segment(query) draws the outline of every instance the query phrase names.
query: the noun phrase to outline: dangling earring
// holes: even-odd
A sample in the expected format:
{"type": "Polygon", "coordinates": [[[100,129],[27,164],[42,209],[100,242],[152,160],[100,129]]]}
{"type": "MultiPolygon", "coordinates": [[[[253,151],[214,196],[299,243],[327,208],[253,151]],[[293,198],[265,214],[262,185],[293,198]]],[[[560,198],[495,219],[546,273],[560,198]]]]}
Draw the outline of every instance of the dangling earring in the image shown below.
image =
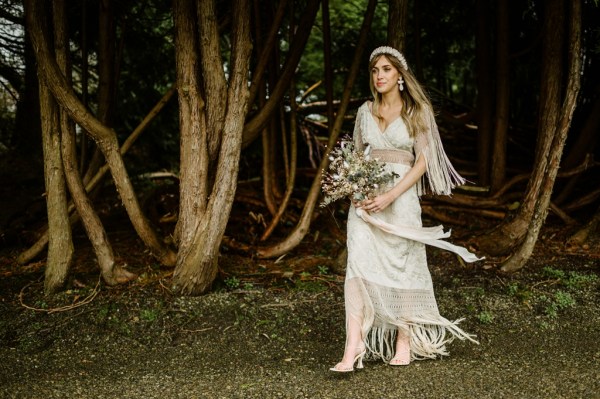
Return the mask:
{"type": "Polygon", "coordinates": [[[402,77],[401,76],[398,80],[399,91],[403,91],[404,87],[404,85],[403,87],[404,81],[402,77]]]}

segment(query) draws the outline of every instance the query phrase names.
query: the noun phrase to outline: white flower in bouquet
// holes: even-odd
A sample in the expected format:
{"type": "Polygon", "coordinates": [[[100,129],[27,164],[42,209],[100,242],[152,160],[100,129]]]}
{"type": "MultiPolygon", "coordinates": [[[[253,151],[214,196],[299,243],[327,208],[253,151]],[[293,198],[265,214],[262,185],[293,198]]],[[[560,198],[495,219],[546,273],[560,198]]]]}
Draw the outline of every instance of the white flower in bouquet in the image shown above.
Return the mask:
{"type": "Polygon", "coordinates": [[[345,136],[331,152],[329,158],[331,162],[327,172],[324,171],[322,179],[322,190],[324,194],[324,199],[319,206],[323,207],[340,199],[351,197],[355,201],[361,201],[368,198],[373,198],[381,187],[393,181],[399,175],[394,172],[386,171],[384,164],[370,157],[371,146],[367,146],[364,152],[355,150],[353,142],[350,137],[345,136]]]}

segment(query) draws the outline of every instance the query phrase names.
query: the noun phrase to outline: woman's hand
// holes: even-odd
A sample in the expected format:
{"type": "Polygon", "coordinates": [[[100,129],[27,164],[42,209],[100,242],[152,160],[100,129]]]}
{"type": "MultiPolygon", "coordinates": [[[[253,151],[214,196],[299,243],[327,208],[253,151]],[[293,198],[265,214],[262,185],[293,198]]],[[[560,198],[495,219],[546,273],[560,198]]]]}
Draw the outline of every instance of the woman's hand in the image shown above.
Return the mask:
{"type": "Polygon", "coordinates": [[[372,199],[369,199],[362,201],[361,206],[363,209],[371,213],[378,213],[382,211],[388,207],[396,198],[391,191],[379,195],[372,199]]]}

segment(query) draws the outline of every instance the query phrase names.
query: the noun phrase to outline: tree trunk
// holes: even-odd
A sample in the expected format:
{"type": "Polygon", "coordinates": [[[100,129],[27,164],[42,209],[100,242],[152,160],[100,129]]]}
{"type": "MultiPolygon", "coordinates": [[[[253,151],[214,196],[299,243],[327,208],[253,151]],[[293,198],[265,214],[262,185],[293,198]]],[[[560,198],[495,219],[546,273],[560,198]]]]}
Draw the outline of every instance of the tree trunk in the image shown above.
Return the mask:
{"type": "Polygon", "coordinates": [[[347,79],[342,98],[331,134],[328,141],[327,149],[323,155],[315,177],[311,186],[300,220],[297,225],[288,237],[281,242],[271,247],[265,248],[259,248],[257,252],[260,257],[267,258],[277,257],[295,248],[302,240],[307,233],[309,228],[314,208],[320,195],[322,171],[327,168],[329,162],[328,155],[334,145],[341,130],[353,85],[357,75],[370,28],[374,13],[376,4],[376,0],[369,0],[353,60],[348,73],[347,79]]]}
{"type": "MultiPolygon", "coordinates": [[[[66,192],[60,149],[59,111],[56,103],[50,91],[44,82],[40,82],[40,103],[43,151],[44,157],[44,168],[49,235],[49,242],[44,284],[46,294],[57,292],[64,284],[70,267],[74,250],[68,216],[66,192]]],[[[43,18],[43,31],[50,33],[48,18],[43,18]]],[[[64,39],[64,30],[62,36],[57,40],[64,39]]],[[[27,8],[27,12],[31,12],[31,9],[27,8]]],[[[59,42],[59,47],[63,44],[59,42]]]]}
{"type": "Polygon", "coordinates": [[[477,157],[479,184],[486,186],[490,184],[490,174],[491,146],[493,111],[493,96],[491,73],[492,67],[490,47],[490,19],[489,0],[477,0],[476,5],[477,9],[476,48],[477,92],[477,157]]]}
{"type": "Polygon", "coordinates": [[[175,0],[174,4],[175,46],[179,111],[180,137],[180,193],[179,214],[175,235],[179,245],[179,252],[186,250],[186,246],[190,245],[200,217],[206,209],[207,186],[205,176],[208,172],[209,165],[206,120],[204,110],[205,104],[201,96],[199,77],[199,65],[197,31],[195,2],[191,0],[175,0]]]}
{"type": "MultiPolygon", "coordinates": [[[[175,91],[175,87],[171,87],[165,94],[134,130],[121,146],[120,152],[122,156],[128,151],[152,120],[166,104],[173,95],[175,91]]],[[[33,245],[17,257],[18,264],[26,264],[36,257],[41,253],[48,243],[48,232],[47,225],[45,230],[33,245]]],[[[88,193],[95,189],[109,170],[108,165],[104,164],[98,171],[95,176],[90,179],[85,186],[86,193],[88,193]]],[[[72,203],[68,208],[71,215],[69,219],[71,227],[80,220],[79,214],[73,213],[74,207],[72,203]]]]}
{"type": "Polygon", "coordinates": [[[405,41],[407,33],[408,0],[388,0],[388,28],[387,37],[388,45],[399,50],[404,53],[405,49],[405,41]]]}
{"type": "Polygon", "coordinates": [[[491,188],[492,192],[497,191],[503,185],[506,175],[506,151],[509,120],[509,90],[510,86],[509,65],[509,0],[499,0],[497,7],[497,16],[496,65],[497,69],[496,76],[496,112],[494,132],[491,173],[491,188]]]}
{"type": "MultiPolygon", "coordinates": [[[[290,82],[290,90],[289,94],[290,102],[290,154],[288,163],[286,139],[286,133],[285,128],[282,128],[282,134],[283,150],[286,173],[286,189],[282,201],[269,224],[260,238],[261,241],[265,241],[272,233],[279,222],[289,203],[295,184],[297,165],[297,107],[295,86],[295,82],[293,78],[290,82]]],[[[290,22],[290,37],[295,28],[294,22],[290,22]]],[[[282,127],[286,126],[283,117],[284,113],[281,109],[282,127]]],[[[292,4],[290,15],[293,16],[293,2],[292,4]]],[[[325,8],[327,0],[323,2],[325,8]]]]}
{"type": "MultiPolygon", "coordinates": [[[[40,111],[40,98],[39,87],[40,83],[37,76],[35,55],[31,45],[30,36],[26,29],[24,39],[25,54],[24,52],[25,62],[24,80],[22,88],[19,93],[15,118],[15,133],[13,137],[13,144],[18,154],[31,161],[33,165],[41,166],[42,152],[41,128],[40,123],[41,118],[40,111]]],[[[25,7],[25,13],[30,12],[25,7]]]]}
{"type": "Polygon", "coordinates": [[[200,65],[204,76],[208,75],[210,78],[203,78],[203,85],[205,100],[205,105],[208,151],[209,158],[212,162],[217,158],[221,139],[227,99],[225,95],[227,84],[225,76],[223,72],[223,64],[219,45],[220,39],[214,5],[214,1],[197,1],[197,10],[199,21],[198,26],[200,45],[200,65]]]}
{"type": "Polygon", "coordinates": [[[479,237],[479,248],[485,252],[496,256],[506,254],[515,246],[521,243],[531,223],[538,198],[540,194],[545,174],[547,173],[548,157],[555,134],[560,107],[560,101],[562,81],[562,62],[558,61],[563,59],[562,48],[563,44],[562,40],[564,29],[562,21],[562,0],[553,0],[552,5],[547,4],[544,20],[544,42],[542,60],[540,107],[538,122],[538,134],[534,166],[533,172],[527,186],[525,197],[517,213],[514,218],[498,226],[490,233],[479,237]]]}
{"type": "Polygon", "coordinates": [[[26,0],[27,7],[30,11],[27,15],[27,25],[32,38],[32,43],[35,50],[41,77],[48,86],[57,101],[81,127],[91,134],[106,158],[117,189],[132,223],[137,233],[158,259],[165,265],[170,265],[174,263],[176,258],[174,253],[161,243],[141,210],[120,153],[116,133],[105,126],[92,115],[81,103],[52,58],[41,30],[39,19],[43,12],[43,4],[34,0],[26,0]]]}
{"type": "MultiPolygon", "coordinates": [[[[560,165],[560,161],[573,114],[575,109],[580,88],[581,58],[581,0],[570,0],[569,39],[569,64],[568,79],[565,96],[563,100],[557,125],[549,125],[539,124],[541,129],[549,129],[552,138],[545,173],[541,174],[542,185],[537,197],[531,224],[528,230],[524,241],[518,249],[502,266],[502,271],[513,272],[522,268],[530,257],[532,253],[540,231],[547,215],[552,191],[556,176],[560,165]]],[[[559,51],[565,47],[561,33],[564,29],[564,13],[565,9],[564,0],[551,0],[547,5],[550,14],[548,24],[559,32],[554,36],[549,37],[544,46],[544,54],[551,54],[555,48],[559,51]]],[[[550,59],[544,57],[544,61],[560,63],[562,53],[559,53],[559,57],[550,59]]]]}
{"type": "MultiPolygon", "coordinates": [[[[267,64],[270,58],[269,56],[277,43],[277,35],[284,17],[288,0],[281,0],[279,4],[268,35],[266,41],[257,47],[257,64],[253,72],[249,98],[249,104],[251,107],[255,100],[262,83],[264,74],[266,70],[267,64]]],[[[260,2],[255,2],[257,8],[260,2]]],[[[256,41],[259,42],[259,38],[257,37],[256,41]]]]}
{"type": "MultiPolygon", "coordinates": [[[[97,116],[98,120],[108,127],[113,127],[114,115],[116,103],[116,78],[115,74],[116,68],[116,21],[114,0],[100,0],[99,5],[98,54],[98,107],[97,116]]],[[[84,182],[88,182],[97,172],[104,162],[104,158],[100,149],[96,147],[84,177],[84,182]]]]}
{"type": "MultiPolygon", "coordinates": [[[[215,179],[204,214],[195,220],[197,227],[190,232],[191,244],[179,249],[176,269],[173,278],[173,287],[176,292],[188,294],[201,294],[207,291],[216,277],[219,248],[232,206],[235,194],[245,117],[247,113],[248,91],[248,83],[247,79],[251,49],[249,25],[249,7],[248,0],[240,0],[234,5],[231,60],[229,65],[231,69],[227,94],[227,109],[223,126],[223,135],[220,146],[215,179]]],[[[198,15],[201,21],[207,18],[214,18],[214,15],[198,15]]],[[[182,159],[182,163],[189,162],[189,159],[182,159]]],[[[187,236],[189,232],[182,232],[187,236]]]]}
{"type": "Polygon", "coordinates": [[[322,20],[323,42],[324,72],[324,77],[326,97],[325,96],[326,104],[327,126],[330,135],[334,120],[334,109],[333,86],[333,70],[331,56],[331,30],[329,6],[329,0],[323,0],[322,5],[322,20]]]}
{"type": "Polygon", "coordinates": [[[289,85],[289,81],[294,74],[301,57],[310,33],[313,24],[319,8],[320,0],[309,0],[298,25],[303,28],[298,30],[294,38],[290,45],[290,49],[277,84],[269,94],[269,99],[256,115],[253,116],[251,120],[247,122],[244,128],[243,142],[242,147],[245,148],[259,136],[262,130],[269,120],[273,113],[278,107],[289,85]]]}
{"type": "MultiPolygon", "coordinates": [[[[135,278],[136,276],[119,267],[115,267],[114,255],[106,233],[97,214],[94,212],[92,204],[89,200],[82,181],[78,172],[78,167],[76,153],[75,128],[66,111],[60,110],[60,128],[62,140],[61,144],[62,158],[67,183],[73,200],[84,224],[85,229],[94,249],[103,278],[107,284],[114,285],[120,282],[125,282],[135,278]]],[[[68,42],[64,0],[54,0],[55,35],[57,62],[61,71],[70,83],[71,69],[66,46],[68,42]]],[[[70,233],[70,226],[67,227],[70,233]]]]}

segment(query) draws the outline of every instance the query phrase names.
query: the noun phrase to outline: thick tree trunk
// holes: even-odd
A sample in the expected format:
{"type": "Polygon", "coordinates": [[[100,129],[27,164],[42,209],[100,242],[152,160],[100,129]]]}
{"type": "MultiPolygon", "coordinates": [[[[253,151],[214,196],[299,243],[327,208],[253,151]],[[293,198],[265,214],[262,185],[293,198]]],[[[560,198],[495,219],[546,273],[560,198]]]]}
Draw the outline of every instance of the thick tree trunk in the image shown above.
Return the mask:
{"type": "Polygon", "coordinates": [[[68,219],[67,202],[63,170],[60,152],[60,142],[58,118],[58,108],[48,88],[41,84],[40,89],[41,112],[42,118],[42,132],[44,160],[44,172],[45,178],[49,236],[48,251],[45,273],[45,291],[48,295],[61,289],[64,283],[71,263],[74,250],[70,226],[68,219]]]}
{"type": "Polygon", "coordinates": [[[353,60],[349,70],[344,90],[342,94],[342,98],[331,134],[328,141],[327,149],[323,155],[315,177],[311,186],[300,220],[297,225],[287,238],[271,247],[265,248],[259,248],[257,252],[260,257],[267,258],[277,257],[293,249],[300,243],[307,233],[309,229],[312,215],[321,191],[321,175],[323,170],[327,168],[329,162],[328,155],[334,145],[341,130],[353,85],[357,75],[370,28],[374,13],[376,4],[376,0],[369,0],[353,60]]]}
{"type": "MultiPolygon", "coordinates": [[[[201,294],[209,290],[217,273],[217,263],[219,248],[232,206],[235,194],[245,117],[247,113],[248,91],[248,83],[247,79],[251,49],[249,25],[249,7],[248,0],[239,0],[234,6],[231,59],[230,64],[231,70],[227,94],[227,109],[223,127],[223,135],[220,147],[215,181],[212,187],[206,209],[193,232],[191,244],[179,250],[176,269],[173,278],[173,287],[176,292],[188,294],[201,294]]],[[[199,16],[199,18],[213,18],[213,15],[199,16]]]]}
{"type": "Polygon", "coordinates": [[[493,143],[492,161],[491,170],[491,188],[492,192],[497,191],[503,185],[506,175],[506,150],[508,133],[509,117],[509,90],[510,86],[509,65],[509,0],[499,0],[497,6],[497,17],[496,64],[496,112],[493,143]]]}
{"type": "Polygon", "coordinates": [[[479,184],[486,186],[490,184],[491,145],[493,110],[494,106],[491,73],[492,67],[490,47],[490,19],[489,0],[477,0],[476,5],[477,9],[476,46],[477,90],[477,157],[479,184]]]}
{"type": "Polygon", "coordinates": [[[195,2],[191,0],[175,0],[174,5],[174,12],[176,61],[180,132],[180,193],[179,216],[176,228],[176,238],[179,242],[179,252],[186,251],[186,247],[192,244],[193,234],[206,208],[208,164],[209,165],[205,109],[205,104],[201,96],[199,77],[199,65],[196,14],[195,2]]]}
{"type": "MultiPolygon", "coordinates": [[[[502,271],[513,272],[522,268],[530,257],[532,253],[540,231],[547,215],[552,191],[557,173],[560,165],[560,161],[573,114],[575,109],[580,88],[581,58],[581,0],[570,0],[570,4],[569,57],[569,64],[568,79],[565,97],[562,102],[559,117],[558,124],[550,126],[540,125],[542,129],[546,128],[550,129],[552,137],[545,173],[541,175],[542,185],[537,197],[531,224],[527,231],[524,242],[518,249],[502,266],[502,271]]],[[[552,0],[546,5],[550,8],[549,25],[561,31],[560,27],[564,25],[564,0],[552,0]]],[[[551,53],[555,47],[559,49],[565,48],[561,34],[550,38],[557,40],[555,41],[548,40],[545,44],[545,54],[551,53]]],[[[563,57],[551,59],[558,63],[563,57]]],[[[547,63],[552,60],[544,58],[547,63]]]]}
{"type": "Polygon", "coordinates": [[[388,44],[402,52],[405,52],[405,42],[407,34],[407,30],[408,0],[388,0],[388,27],[387,38],[388,44]]]}
{"type": "MultiPolygon", "coordinates": [[[[40,103],[43,152],[44,158],[44,169],[49,236],[48,253],[45,272],[45,293],[50,294],[56,292],[64,285],[70,266],[74,250],[71,231],[68,219],[67,200],[60,148],[61,142],[59,126],[59,109],[50,91],[44,83],[40,81],[40,103]]],[[[48,19],[43,18],[43,28],[46,33],[51,32],[48,19]]],[[[27,8],[27,12],[31,12],[31,9],[27,8]]],[[[64,48],[59,50],[64,52],[64,48]]]]}
{"type": "Polygon", "coordinates": [[[116,133],[102,124],[83,106],[72,89],[68,84],[51,55],[39,24],[40,12],[43,16],[43,4],[34,0],[25,0],[29,11],[27,15],[27,24],[36,54],[41,76],[45,84],[47,84],[55,98],[59,103],[80,126],[91,134],[106,158],[117,189],[136,232],[159,260],[166,265],[174,264],[176,258],[174,253],[161,243],[141,210],[120,153],[116,133]]]}

